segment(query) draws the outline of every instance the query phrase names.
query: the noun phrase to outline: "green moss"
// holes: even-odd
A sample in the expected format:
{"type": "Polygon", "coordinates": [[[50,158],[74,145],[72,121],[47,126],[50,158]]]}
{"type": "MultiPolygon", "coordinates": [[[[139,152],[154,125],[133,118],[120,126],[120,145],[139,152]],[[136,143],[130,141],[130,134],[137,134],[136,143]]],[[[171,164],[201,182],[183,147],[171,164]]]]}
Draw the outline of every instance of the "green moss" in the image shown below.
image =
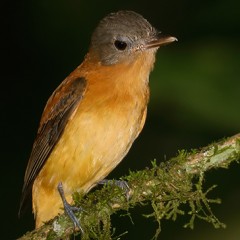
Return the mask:
{"type": "Polygon", "coordinates": [[[232,161],[239,161],[240,155],[240,142],[239,135],[233,137],[211,145],[201,150],[193,150],[189,153],[183,150],[178,152],[177,156],[170,160],[159,164],[154,160],[149,168],[139,171],[130,171],[129,175],[121,178],[128,182],[129,188],[128,192],[114,184],[106,184],[100,189],[93,191],[86,195],[79,193],[74,193],[73,198],[76,205],[85,210],[75,213],[85,233],[83,234],[73,228],[72,222],[64,215],[57,217],[49,223],[43,226],[39,231],[35,231],[29,234],[30,238],[21,238],[24,239],[71,239],[71,236],[80,236],[82,240],[93,239],[103,240],[120,239],[127,231],[117,236],[115,229],[112,225],[110,216],[119,212],[119,210],[123,211],[126,215],[131,216],[129,210],[139,205],[146,205],[151,206],[152,212],[143,216],[158,222],[158,226],[152,239],[157,239],[161,231],[161,222],[167,220],[176,221],[178,217],[184,215],[189,216],[189,220],[183,227],[194,229],[195,219],[200,219],[212,224],[215,228],[226,227],[212,212],[212,205],[222,203],[218,198],[212,199],[208,197],[209,193],[215,189],[215,185],[205,190],[202,183],[206,181],[204,173],[211,168],[228,167],[232,161]]]}

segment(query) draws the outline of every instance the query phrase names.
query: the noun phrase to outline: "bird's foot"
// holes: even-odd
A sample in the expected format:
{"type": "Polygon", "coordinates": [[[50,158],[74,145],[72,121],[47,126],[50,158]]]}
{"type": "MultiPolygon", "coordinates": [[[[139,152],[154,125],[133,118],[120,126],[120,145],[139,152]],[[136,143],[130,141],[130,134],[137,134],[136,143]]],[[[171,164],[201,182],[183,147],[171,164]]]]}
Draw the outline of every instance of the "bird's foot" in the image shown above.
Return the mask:
{"type": "Polygon", "coordinates": [[[75,212],[79,211],[83,211],[83,209],[81,208],[76,207],[69,204],[66,199],[65,196],[63,188],[62,182],[59,183],[57,188],[63,203],[64,208],[65,212],[71,220],[73,223],[75,228],[78,227],[81,231],[83,234],[84,232],[79,222],[74,213],[75,212]]]}
{"type": "Polygon", "coordinates": [[[125,192],[127,200],[131,199],[130,198],[130,190],[131,190],[127,182],[123,180],[112,180],[104,179],[100,181],[99,180],[98,184],[104,185],[106,184],[118,186],[120,188],[125,192]]]}

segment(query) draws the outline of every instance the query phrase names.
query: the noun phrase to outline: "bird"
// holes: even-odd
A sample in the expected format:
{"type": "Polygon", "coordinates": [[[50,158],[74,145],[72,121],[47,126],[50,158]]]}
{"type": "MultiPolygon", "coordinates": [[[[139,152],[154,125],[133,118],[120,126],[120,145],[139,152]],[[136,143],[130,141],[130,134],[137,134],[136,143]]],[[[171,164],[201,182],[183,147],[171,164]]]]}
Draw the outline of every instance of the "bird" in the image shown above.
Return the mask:
{"type": "Polygon", "coordinates": [[[46,222],[63,212],[67,204],[73,204],[72,193],[77,192],[87,193],[110,173],[123,159],[142,130],[146,119],[147,107],[149,100],[149,75],[153,68],[156,52],[160,46],[177,41],[175,37],[163,34],[151,25],[142,15],[130,10],[121,10],[109,14],[99,22],[92,35],[89,50],[81,64],[64,79],[52,94],[48,100],[42,114],[39,126],[26,169],[20,202],[19,215],[21,215],[28,199],[32,197],[32,209],[35,219],[35,227],[39,228],[46,222]]]}

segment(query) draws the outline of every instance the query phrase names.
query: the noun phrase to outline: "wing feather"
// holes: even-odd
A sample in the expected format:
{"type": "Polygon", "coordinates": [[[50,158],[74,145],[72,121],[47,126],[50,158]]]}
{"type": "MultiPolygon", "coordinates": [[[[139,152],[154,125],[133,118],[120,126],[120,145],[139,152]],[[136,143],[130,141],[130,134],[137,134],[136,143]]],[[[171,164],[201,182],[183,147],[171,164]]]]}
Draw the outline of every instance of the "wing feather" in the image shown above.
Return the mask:
{"type": "Polygon", "coordinates": [[[32,186],[35,179],[42,168],[48,157],[60,138],[61,134],[62,134],[67,123],[69,118],[83,97],[86,89],[86,79],[82,77],[76,78],[67,78],[55,91],[48,101],[43,113],[38,131],[37,136],[34,142],[32,150],[27,167],[25,174],[21,200],[20,201],[19,216],[20,216],[25,204],[25,203],[31,192],[32,186]]]}

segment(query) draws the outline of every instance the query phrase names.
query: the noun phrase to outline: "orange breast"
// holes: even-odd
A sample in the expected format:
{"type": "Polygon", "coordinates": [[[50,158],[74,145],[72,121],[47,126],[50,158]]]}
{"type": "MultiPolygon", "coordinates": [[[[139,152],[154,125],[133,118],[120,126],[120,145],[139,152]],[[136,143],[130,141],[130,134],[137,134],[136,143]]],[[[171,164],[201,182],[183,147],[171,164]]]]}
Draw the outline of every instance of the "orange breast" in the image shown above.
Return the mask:
{"type": "Polygon", "coordinates": [[[37,218],[36,227],[40,226],[42,222],[50,219],[58,213],[61,205],[61,200],[57,191],[57,184],[62,181],[67,199],[71,202],[71,194],[75,191],[80,191],[87,192],[100,180],[106,177],[109,173],[124,157],[141,130],[145,121],[148,98],[148,79],[149,69],[145,70],[141,69],[144,64],[138,62],[133,65],[103,66],[95,64],[95,71],[89,71],[88,66],[84,66],[84,64],[74,71],[71,75],[84,75],[88,82],[87,89],[83,99],[69,120],[59,141],[54,148],[47,161],[35,181],[33,187],[33,206],[34,212],[37,218]],[[54,211],[48,212],[53,207],[54,211]]]}

